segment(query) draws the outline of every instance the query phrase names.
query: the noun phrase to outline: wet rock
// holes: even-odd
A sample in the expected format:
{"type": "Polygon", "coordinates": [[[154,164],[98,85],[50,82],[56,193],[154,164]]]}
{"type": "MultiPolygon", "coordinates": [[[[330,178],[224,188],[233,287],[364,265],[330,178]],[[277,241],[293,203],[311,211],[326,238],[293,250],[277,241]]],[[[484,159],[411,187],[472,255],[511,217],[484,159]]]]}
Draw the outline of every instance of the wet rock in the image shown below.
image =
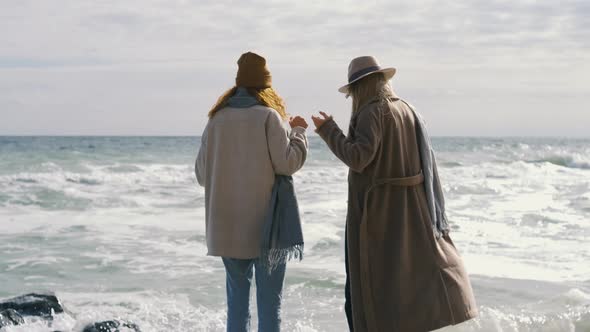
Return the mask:
{"type": "MultiPolygon", "coordinates": [[[[25,323],[23,316],[33,316],[42,318],[51,321],[54,314],[64,313],[64,310],[58,298],[53,294],[42,294],[32,293],[0,301],[0,329],[6,326],[15,325],[21,325],[25,323]]],[[[129,322],[114,320],[108,320],[87,325],[82,332],[126,332],[130,331],[137,332],[142,332],[136,324],[129,322]]]]}
{"type": "Polygon", "coordinates": [[[55,312],[55,314],[65,312],[58,299],[54,294],[40,294],[32,293],[0,301],[0,311],[11,309],[15,311],[22,316],[34,316],[46,318],[51,318],[55,312]]]}
{"type": "Polygon", "coordinates": [[[15,325],[19,325],[24,324],[24,320],[22,316],[16,311],[12,309],[8,309],[0,311],[0,329],[6,326],[15,325]]]}
{"type": "Polygon", "coordinates": [[[119,329],[125,328],[132,331],[137,332],[142,332],[137,325],[129,322],[122,322],[115,320],[110,320],[108,321],[99,322],[88,325],[84,328],[83,332],[123,332],[119,329]]]}

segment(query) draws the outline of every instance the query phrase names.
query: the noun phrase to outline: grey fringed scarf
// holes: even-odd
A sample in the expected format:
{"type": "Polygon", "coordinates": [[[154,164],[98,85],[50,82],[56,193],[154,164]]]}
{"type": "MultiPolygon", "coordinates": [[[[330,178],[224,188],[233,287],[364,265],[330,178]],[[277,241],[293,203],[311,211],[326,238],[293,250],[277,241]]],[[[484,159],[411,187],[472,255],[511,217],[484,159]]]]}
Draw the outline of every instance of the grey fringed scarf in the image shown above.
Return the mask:
{"type": "Polygon", "coordinates": [[[298,205],[293,184],[293,180],[291,176],[276,175],[272,191],[271,200],[264,224],[261,243],[260,262],[268,268],[269,274],[278,266],[285,263],[291,259],[298,258],[300,261],[303,257],[304,244],[300,216],[298,205]]]}
{"type": "Polygon", "coordinates": [[[433,232],[437,238],[449,232],[449,226],[445,211],[445,204],[444,195],[440,181],[437,168],[436,160],[434,152],[424,119],[421,116],[413,107],[406,102],[400,99],[403,102],[413,111],[415,119],[419,149],[424,177],[424,186],[432,224],[433,232]]]}

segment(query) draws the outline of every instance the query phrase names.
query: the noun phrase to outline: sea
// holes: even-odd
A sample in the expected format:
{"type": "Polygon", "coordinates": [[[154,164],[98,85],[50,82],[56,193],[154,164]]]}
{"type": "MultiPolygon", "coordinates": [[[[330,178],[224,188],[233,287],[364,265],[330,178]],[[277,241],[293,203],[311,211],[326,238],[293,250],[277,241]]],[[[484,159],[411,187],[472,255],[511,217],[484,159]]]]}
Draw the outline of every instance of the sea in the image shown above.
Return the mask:
{"type": "MultiPolygon", "coordinates": [[[[135,322],[144,331],[225,331],[226,312],[225,273],[220,258],[206,256],[204,194],[194,175],[194,162],[200,143],[200,137],[0,137],[0,300],[32,292],[56,292],[66,310],[50,322],[28,317],[25,325],[3,328],[1,332],[81,331],[87,323],[116,319],[135,322]]],[[[433,137],[446,198],[452,236],[470,275],[480,313],[479,318],[440,331],[590,331],[590,139],[561,138],[433,137]]],[[[309,137],[310,149],[306,165],[293,177],[302,215],[305,241],[304,260],[288,263],[282,309],[283,331],[347,331],[344,309],[344,234],[347,198],[347,167],[334,157],[319,137],[309,137]]],[[[255,296],[251,303],[253,331],[257,327],[255,296]]]]}

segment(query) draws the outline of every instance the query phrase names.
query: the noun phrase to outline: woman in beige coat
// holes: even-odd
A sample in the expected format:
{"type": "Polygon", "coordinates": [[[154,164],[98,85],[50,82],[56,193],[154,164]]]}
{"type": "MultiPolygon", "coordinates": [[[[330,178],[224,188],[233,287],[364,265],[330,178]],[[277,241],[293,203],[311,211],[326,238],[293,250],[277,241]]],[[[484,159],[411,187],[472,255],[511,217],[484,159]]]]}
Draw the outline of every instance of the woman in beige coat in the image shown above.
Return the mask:
{"type": "MultiPolygon", "coordinates": [[[[348,180],[349,184],[348,210],[346,225],[346,264],[347,268],[346,311],[351,331],[429,331],[468,320],[476,316],[477,311],[471,285],[461,259],[448,233],[448,228],[435,226],[445,223],[435,220],[437,213],[431,212],[425,182],[424,166],[421,160],[420,121],[408,104],[395,95],[387,81],[396,73],[394,68],[382,69],[373,57],[360,57],[353,60],[349,68],[349,84],[339,90],[352,96],[353,109],[348,135],[344,134],[331,117],[321,112],[322,117],[312,117],[318,133],[336,156],[350,168],[348,180]]],[[[437,208],[444,203],[436,202],[437,208]]]]}
{"type": "Polygon", "coordinates": [[[201,139],[201,144],[195,164],[195,172],[199,184],[205,187],[206,235],[208,255],[221,257],[226,270],[227,314],[227,332],[250,331],[250,290],[254,272],[257,286],[258,331],[280,331],[282,290],[285,276],[286,264],[281,264],[268,274],[263,261],[259,259],[265,218],[269,208],[276,175],[292,175],[303,166],[307,154],[306,121],[297,115],[289,120],[291,131],[286,131],[283,121],[288,119],[284,102],[272,86],[272,77],[263,57],[248,51],[239,58],[235,86],[221,96],[209,113],[209,120],[201,139]]]}

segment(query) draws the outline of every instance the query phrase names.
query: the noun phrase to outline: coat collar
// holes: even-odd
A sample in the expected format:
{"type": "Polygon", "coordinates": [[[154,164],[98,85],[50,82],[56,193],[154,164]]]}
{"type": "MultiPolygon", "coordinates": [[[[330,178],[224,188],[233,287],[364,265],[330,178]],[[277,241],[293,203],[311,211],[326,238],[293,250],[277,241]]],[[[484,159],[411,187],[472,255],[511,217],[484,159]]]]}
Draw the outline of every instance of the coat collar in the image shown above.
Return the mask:
{"type": "Polygon", "coordinates": [[[357,115],[361,111],[367,106],[374,103],[381,101],[379,100],[387,99],[387,100],[391,99],[395,101],[400,99],[396,93],[392,90],[390,90],[392,91],[383,97],[381,97],[377,96],[370,99],[359,107],[359,112],[358,110],[357,115]]]}

